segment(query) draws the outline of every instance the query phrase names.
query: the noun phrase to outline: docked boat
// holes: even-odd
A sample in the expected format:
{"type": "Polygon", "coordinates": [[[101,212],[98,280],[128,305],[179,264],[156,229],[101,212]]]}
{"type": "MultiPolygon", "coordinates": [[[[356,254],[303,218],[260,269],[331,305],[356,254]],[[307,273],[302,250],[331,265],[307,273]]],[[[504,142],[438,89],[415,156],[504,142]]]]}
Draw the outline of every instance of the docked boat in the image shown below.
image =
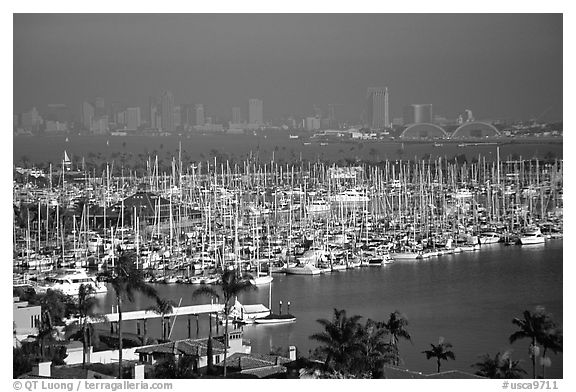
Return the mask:
{"type": "Polygon", "coordinates": [[[422,258],[422,253],[420,252],[398,252],[396,253],[391,253],[392,258],[397,261],[412,260],[417,260],[422,258]]]}
{"type": "Polygon", "coordinates": [[[369,202],[369,197],[354,189],[353,189],[331,196],[330,197],[330,201],[335,202],[369,202]]]}
{"type": "Polygon", "coordinates": [[[265,317],[255,319],[254,322],[256,324],[264,324],[268,325],[273,324],[278,324],[291,323],[296,321],[296,317],[290,314],[278,315],[280,314],[271,314],[265,317]]]}
{"type": "Polygon", "coordinates": [[[293,266],[286,267],[286,274],[299,275],[317,275],[321,274],[322,270],[318,268],[314,265],[310,263],[305,263],[307,264],[301,264],[291,267],[293,266]]]}
{"type": "Polygon", "coordinates": [[[233,322],[238,323],[251,324],[255,322],[255,320],[269,316],[271,313],[270,309],[265,306],[261,304],[247,305],[242,304],[236,299],[234,304],[231,308],[230,312],[230,316],[233,322]]]}
{"type": "Polygon", "coordinates": [[[252,284],[257,286],[259,285],[263,285],[271,283],[273,281],[273,277],[269,275],[261,275],[259,276],[253,277],[250,281],[252,284]]]}
{"type": "Polygon", "coordinates": [[[68,269],[57,275],[46,278],[43,283],[38,283],[35,289],[39,293],[44,293],[48,290],[58,290],[64,293],[64,294],[73,296],[77,295],[81,285],[87,285],[93,287],[95,295],[105,293],[108,291],[106,284],[102,282],[98,282],[95,277],[86,275],[88,274],[82,269],[68,269]]]}
{"type": "Polygon", "coordinates": [[[484,232],[480,234],[479,239],[481,244],[483,245],[487,244],[491,244],[500,242],[500,234],[496,232],[484,232]]]}
{"type": "Polygon", "coordinates": [[[309,214],[320,213],[325,213],[330,211],[330,205],[328,204],[324,201],[320,200],[315,200],[317,201],[314,201],[306,207],[307,211],[309,214]]]}
{"type": "Polygon", "coordinates": [[[545,238],[543,234],[541,232],[539,228],[533,228],[529,230],[528,230],[519,237],[520,244],[522,245],[526,245],[541,244],[545,243],[545,238]]]}

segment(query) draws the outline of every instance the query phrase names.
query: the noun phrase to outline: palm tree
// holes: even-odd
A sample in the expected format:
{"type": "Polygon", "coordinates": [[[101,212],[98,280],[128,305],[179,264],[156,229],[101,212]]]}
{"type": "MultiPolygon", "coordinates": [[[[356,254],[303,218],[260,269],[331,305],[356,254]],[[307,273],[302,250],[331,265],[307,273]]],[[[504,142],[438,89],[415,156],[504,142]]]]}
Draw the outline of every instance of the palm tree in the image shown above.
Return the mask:
{"type": "Polygon", "coordinates": [[[529,351],[532,362],[532,376],[535,380],[537,376],[536,365],[536,358],[540,353],[539,343],[547,342],[548,347],[556,352],[562,347],[558,337],[552,337],[556,334],[551,331],[558,330],[550,315],[546,313],[544,307],[538,307],[532,312],[526,309],[523,313],[523,318],[514,318],[512,321],[513,324],[519,327],[519,330],[510,335],[509,340],[511,344],[518,340],[526,338],[531,340],[529,351]]]}
{"type": "Polygon", "coordinates": [[[480,361],[471,366],[479,369],[474,373],[480,376],[495,379],[514,379],[521,378],[527,372],[519,366],[520,360],[513,361],[510,356],[510,352],[507,351],[502,354],[498,352],[493,359],[489,354],[485,354],[482,356],[480,361]]]}
{"type": "Polygon", "coordinates": [[[334,313],[332,321],[325,319],[318,319],[317,322],[324,327],[324,332],[316,333],[310,336],[310,338],[324,344],[317,350],[325,356],[325,362],[326,366],[333,370],[340,371],[348,371],[351,367],[352,362],[359,356],[362,348],[361,339],[361,326],[359,323],[361,316],[356,315],[348,318],[345,310],[334,309],[334,313]]]}
{"type": "Polygon", "coordinates": [[[189,379],[196,378],[197,365],[195,356],[189,355],[179,355],[178,359],[175,354],[174,356],[170,356],[156,364],[154,368],[154,378],[158,378],[163,379],[163,378],[176,379],[189,379]]]}
{"type": "Polygon", "coordinates": [[[90,318],[92,322],[97,321],[106,321],[105,317],[97,311],[98,301],[93,295],[95,293],[95,289],[90,285],[81,284],[79,288],[78,295],[77,309],[79,317],[78,321],[71,324],[66,328],[69,330],[80,326],[82,334],[83,352],[83,360],[82,367],[85,368],[87,362],[90,362],[88,348],[91,344],[91,336],[94,330],[93,328],[93,324],[87,322],[90,318]]]}
{"type": "MultiPolygon", "coordinates": [[[[229,314],[233,305],[232,302],[239,294],[245,291],[257,288],[249,280],[253,278],[248,273],[240,277],[236,270],[227,270],[222,273],[219,284],[222,294],[223,299],[225,323],[224,352],[224,360],[223,367],[224,377],[226,377],[227,371],[226,365],[228,345],[228,336],[229,314]]],[[[206,286],[202,286],[194,291],[193,296],[194,297],[205,295],[218,298],[220,301],[220,297],[216,291],[212,287],[206,286]]]]}
{"type": "Polygon", "coordinates": [[[117,302],[118,322],[119,356],[118,378],[122,378],[122,305],[124,298],[131,302],[134,300],[134,295],[138,292],[152,298],[158,298],[156,290],[145,282],[144,277],[144,272],[136,268],[135,261],[135,252],[123,252],[116,261],[115,266],[101,274],[111,285],[114,290],[117,302]]]}
{"type": "Polygon", "coordinates": [[[400,360],[399,353],[398,342],[400,338],[406,339],[411,342],[411,337],[406,328],[408,324],[408,321],[405,316],[397,310],[391,313],[387,322],[383,322],[382,326],[387,330],[390,337],[390,344],[395,350],[397,354],[393,365],[398,365],[400,360]]]}
{"type": "Polygon", "coordinates": [[[160,298],[157,297],[156,304],[152,306],[147,309],[148,311],[152,311],[156,313],[161,315],[162,327],[162,339],[166,341],[166,334],[165,321],[166,315],[172,314],[175,304],[173,301],[160,298]]]}
{"type": "Polygon", "coordinates": [[[443,337],[440,337],[439,340],[438,345],[431,344],[432,349],[423,351],[427,359],[436,358],[437,362],[437,372],[440,373],[441,361],[450,359],[455,360],[455,355],[451,350],[452,346],[449,342],[445,342],[443,337]]]}
{"type": "Polygon", "coordinates": [[[369,318],[361,330],[361,355],[363,360],[359,361],[361,366],[362,370],[370,372],[373,378],[379,378],[383,363],[395,363],[397,356],[396,350],[385,338],[388,332],[380,323],[369,318]]]}
{"type": "Polygon", "coordinates": [[[555,323],[551,320],[549,320],[549,324],[544,330],[542,335],[539,339],[540,343],[544,347],[543,354],[541,359],[542,369],[542,378],[545,378],[545,368],[550,365],[551,361],[549,357],[546,356],[547,350],[549,349],[556,354],[563,351],[563,334],[561,328],[557,327],[555,323]]]}

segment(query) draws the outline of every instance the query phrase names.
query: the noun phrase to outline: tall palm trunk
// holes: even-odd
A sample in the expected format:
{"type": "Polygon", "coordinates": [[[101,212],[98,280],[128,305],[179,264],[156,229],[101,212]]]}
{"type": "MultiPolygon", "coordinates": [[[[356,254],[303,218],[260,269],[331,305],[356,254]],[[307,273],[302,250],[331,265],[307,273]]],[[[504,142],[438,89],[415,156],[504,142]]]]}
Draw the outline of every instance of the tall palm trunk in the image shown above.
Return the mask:
{"type": "Polygon", "coordinates": [[[118,330],[119,346],[118,344],[119,350],[118,375],[118,379],[122,379],[123,378],[122,371],[122,352],[123,348],[122,335],[122,318],[121,301],[121,297],[117,295],[118,311],[118,330]]]}
{"type": "Polygon", "coordinates": [[[439,357],[437,360],[437,373],[440,373],[441,363],[441,361],[439,357]]]}
{"type": "Polygon", "coordinates": [[[227,310],[225,313],[226,320],[225,323],[225,336],[224,340],[225,344],[224,351],[224,362],[223,366],[224,370],[224,378],[226,378],[227,370],[226,362],[227,362],[228,342],[228,315],[229,311],[227,310]]]}
{"type": "Polygon", "coordinates": [[[212,374],[213,366],[213,357],[212,336],[212,318],[210,313],[209,316],[209,333],[207,347],[207,372],[210,376],[212,374]]]}
{"type": "Polygon", "coordinates": [[[82,329],[83,337],[83,357],[82,368],[85,368],[88,361],[87,359],[88,353],[88,343],[87,322],[87,315],[86,317],[85,315],[82,329]]]}
{"type": "Polygon", "coordinates": [[[535,379],[537,378],[536,373],[536,354],[535,356],[536,346],[537,342],[535,337],[533,337],[532,340],[531,354],[532,358],[533,375],[533,379],[535,379]]]}
{"type": "Polygon", "coordinates": [[[547,348],[548,347],[544,346],[542,358],[542,377],[544,380],[545,376],[545,366],[546,368],[545,361],[547,348]]]}

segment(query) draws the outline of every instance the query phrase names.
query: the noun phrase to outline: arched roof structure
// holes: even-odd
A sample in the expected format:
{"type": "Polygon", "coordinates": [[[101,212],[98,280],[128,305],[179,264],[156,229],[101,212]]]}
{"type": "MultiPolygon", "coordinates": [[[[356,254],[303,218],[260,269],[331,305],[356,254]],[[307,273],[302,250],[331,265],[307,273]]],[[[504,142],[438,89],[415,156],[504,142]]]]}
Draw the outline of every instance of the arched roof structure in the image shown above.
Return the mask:
{"type": "Polygon", "coordinates": [[[452,138],[464,137],[481,138],[493,136],[497,136],[501,135],[497,128],[491,124],[484,122],[480,122],[472,122],[466,123],[458,127],[453,133],[452,138]]]}
{"type": "Polygon", "coordinates": [[[438,125],[430,123],[417,123],[408,126],[401,134],[399,138],[444,138],[448,136],[448,135],[444,129],[438,125]]]}

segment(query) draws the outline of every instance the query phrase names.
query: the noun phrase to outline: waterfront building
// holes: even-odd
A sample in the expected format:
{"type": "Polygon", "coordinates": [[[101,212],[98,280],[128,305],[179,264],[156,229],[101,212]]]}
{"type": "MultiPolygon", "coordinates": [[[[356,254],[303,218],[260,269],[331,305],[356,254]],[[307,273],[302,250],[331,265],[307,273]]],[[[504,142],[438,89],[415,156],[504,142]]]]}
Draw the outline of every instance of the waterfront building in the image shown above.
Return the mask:
{"type": "Polygon", "coordinates": [[[24,129],[31,132],[36,133],[40,130],[40,127],[43,122],[43,120],[38,111],[34,106],[29,112],[22,113],[20,124],[24,129]]]}
{"type": "Polygon", "coordinates": [[[93,120],[90,129],[91,133],[95,135],[100,135],[107,134],[109,131],[109,123],[108,118],[106,115],[95,120],[93,120]]]}
{"type": "Polygon", "coordinates": [[[381,129],[389,126],[388,101],[388,92],[387,88],[379,87],[369,87],[367,93],[367,115],[368,125],[373,129],[381,129]]]}
{"type": "Polygon", "coordinates": [[[429,123],[433,123],[433,113],[432,104],[412,104],[404,108],[404,124],[406,125],[410,124],[429,123]]]}
{"type": "Polygon", "coordinates": [[[167,91],[162,95],[161,100],[161,129],[165,132],[172,133],[175,131],[174,116],[174,98],[171,92],[167,91]]]}
{"type": "Polygon", "coordinates": [[[85,129],[90,130],[91,128],[95,113],[95,109],[93,105],[89,102],[84,102],[82,106],[82,123],[85,129]]]}
{"type": "Polygon", "coordinates": [[[45,126],[46,124],[45,131],[47,133],[54,133],[65,132],[69,129],[67,129],[67,125],[68,124],[57,121],[48,120],[50,121],[46,121],[45,126]]]}
{"type": "Polygon", "coordinates": [[[174,126],[175,130],[180,128],[182,125],[182,110],[181,106],[174,106],[173,115],[174,122],[174,126]]]}
{"type": "Polygon", "coordinates": [[[241,108],[239,107],[232,107],[232,120],[231,122],[235,124],[240,124],[242,120],[241,117],[241,108]]]}
{"type": "Polygon", "coordinates": [[[205,125],[205,121],[204,106],[203,104],[197,104],[196,106],[195,104],[196,120],[195,122],[196,126],[201,126],[205,125]]]}
{"type": "Polygon", "coordinates": [[[141,124],[141,120],[140,109],[139,107],[134,107],[126,109],[126,121],[127,129],[134,130],[135,130],[139,128],[141,124]]]}
{"type": "Polygon", "coordinates": [[[154,97],[149,97],[148,107],[147,114],[148,126],[152,129],[157,129],[158,127],[157,116],[158,108],[157,99],[154,97]]]}
{"type": "Polygon", "coordinates": [[[254,98],[249,100],[249,123],[254,124],[262,125],[263,123],[263,101],[259,99],[254,99],[254,98]]]}
{"type": "Polygon", "coordinates": [[[304,128],[308,131],[319,130],[321,127],[321,122],[319,118],[313,117],[308,117],[304,120],[303,124],[304,128]]]}

